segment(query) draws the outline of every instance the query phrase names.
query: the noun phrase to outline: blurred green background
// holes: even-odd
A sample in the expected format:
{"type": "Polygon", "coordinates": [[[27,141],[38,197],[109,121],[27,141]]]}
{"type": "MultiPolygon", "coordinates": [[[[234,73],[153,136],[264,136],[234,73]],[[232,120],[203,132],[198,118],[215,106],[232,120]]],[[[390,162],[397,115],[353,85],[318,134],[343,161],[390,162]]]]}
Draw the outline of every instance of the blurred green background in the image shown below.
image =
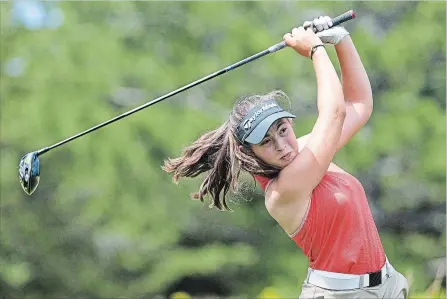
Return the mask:
{"type": "MultiPolygon", "coordinates": [[[[242,95],[281,89],[287,93],[298,116],[295,126],[297,135],[308,133],[316,118],[316,81],[311,63],[289,48],[265,57],[72,142],[41,157],[41,184],[32,196],[25,195],[18,182],[17,169],[20,158],[26,153],[48,146],[271,46],[296,25],[321,15],[335,16],[353,8],[358,17],[346,24],[366,67],[374,92],[375,110],[368,124],[336,157],[336,162],[359,178],[364,185],[387,255],[394,266],[409,279],[412,297],[445,297],[446,214],[446,15],[446,2],[140,2],[15,1],[0,3],[1,137],[1,187],[0,294],[5,298],[181,298],[206,296],[254,298],[297,298],[309,264],[302,252],[266,213],[261,192],[249,178],[240,194],[232,196],[234,212],[221,212],[188,198],[200,185],[200,178],[183,181],[177,186],[160,168],[165,158],[179,155],[182,148],[202,133],[219,125],[227,116],[235,99],[242,95]]],[[[336,58],[334,49],[328,49],[332,58],[336,58]]]]}

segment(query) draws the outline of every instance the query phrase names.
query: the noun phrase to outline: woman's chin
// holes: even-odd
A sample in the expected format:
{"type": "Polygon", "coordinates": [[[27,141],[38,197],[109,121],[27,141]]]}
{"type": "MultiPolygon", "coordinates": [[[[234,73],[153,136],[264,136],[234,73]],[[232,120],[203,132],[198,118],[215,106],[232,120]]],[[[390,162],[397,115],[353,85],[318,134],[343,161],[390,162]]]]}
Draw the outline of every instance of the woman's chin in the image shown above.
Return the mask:
{"type": "Polygon", "coordinates": [[[293,152],[291,154],[285,157],[280,159],[281,164],[281,168],[285,168],[287,166],[296,158],[297,154],[293,152]]]}

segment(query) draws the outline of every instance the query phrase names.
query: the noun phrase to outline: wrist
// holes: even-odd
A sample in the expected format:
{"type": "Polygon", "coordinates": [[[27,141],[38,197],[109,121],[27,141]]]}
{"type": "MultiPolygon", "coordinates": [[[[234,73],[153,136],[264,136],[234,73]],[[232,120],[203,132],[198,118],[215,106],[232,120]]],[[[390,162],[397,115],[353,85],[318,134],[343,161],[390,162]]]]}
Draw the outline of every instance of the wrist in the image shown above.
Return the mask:
{"type": "Polygon", "coordinates": [[[324,51],[325,53],[325,48],[324,44],[320,43],[322,44],[317,44],[312,47],[309,54],[310,59],[313,60],[313,58],[317,55],[319,55],[316,53],[320,53],[324,51]]]}
{"type": "Polygon", "coordinates": [[[338,43],[334,45],[334,48],[339,51],[344,49],[345,48],[351,46],[349,45],[353,45],[353,42],[349,35],[347,35],[343,37],[338,43]]]}

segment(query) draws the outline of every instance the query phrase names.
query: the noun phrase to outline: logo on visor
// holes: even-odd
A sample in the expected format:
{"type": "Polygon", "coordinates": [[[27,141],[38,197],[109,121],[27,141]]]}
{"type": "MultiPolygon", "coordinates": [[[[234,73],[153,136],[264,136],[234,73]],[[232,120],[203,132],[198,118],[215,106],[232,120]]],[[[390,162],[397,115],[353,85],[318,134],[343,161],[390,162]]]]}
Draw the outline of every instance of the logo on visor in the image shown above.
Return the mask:
{"type": "Polygon", "coordinates": [[[267,104],[263,106],[258,110],[255,112],[253,116],[252,116],[244,122],[243,126],[245,130],[249,130],[251,128],[252,124],[260,114],[267,110],[279,106],[275,103],[270,103],[272,104],[267,104]]]}

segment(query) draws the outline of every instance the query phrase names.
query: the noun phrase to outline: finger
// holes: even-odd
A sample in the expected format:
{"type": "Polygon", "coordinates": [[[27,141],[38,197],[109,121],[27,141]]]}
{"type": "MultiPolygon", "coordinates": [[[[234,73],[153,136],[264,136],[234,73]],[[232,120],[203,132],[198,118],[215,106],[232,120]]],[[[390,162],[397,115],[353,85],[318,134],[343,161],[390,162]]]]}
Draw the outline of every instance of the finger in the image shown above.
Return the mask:
{"type": "Polygon", "coordinates": [[[329,26],[327,18],[325,16],[321,16],[323,17],[320,17],[320,22],[322,23],[323,29],[324,30],[330,29],[329,28],[329,26]]]}
{"type": "Polygon", "coordinates": [[[290,46],[294,46],[296,42],[295,42],[294,38],[293,38],[291,33],[286,33],[283,37],[283,39],[289,47],[290,46]]]}
{"type": "Polygon", "coordinates": [[[328,16],[325,16],[325,19],[329,27],[332,27],[333,25],[332,19],[328,16]]]}
{"type": "Polygon", "coordinates": [[[313,25],[311,21],[305,21],[303,24],[303,28],[306,29],[309,27],[311,27],[313,25]]]}
{"type": "Polygon", "coordinates": [[[298,27],[297,29],[296,27],[292,29],[292,33],[290,33],[294,36],[296,36],[298,33],[298,27]]]}
{"type": "Polygon", "coordinates": [[[312,28],[312,29],[315,34],[317,31],[316,27],[314,26],[314,22],[312,21],[306,21],[303,25],[304,30],[307,30],[308,28],[312,28]]]}
{"type": "Polygon", "coordinates": [[[288,33],[284,34],[283,38],[284,40],[288,38],[292,38],[292,37],[291,33],[288,33]]]}
{"type": "Polygon", "coordinates": [[[313,22],[313,23],[316,28],[318,32],[324,30],[322,20],[321,20],[317,18],[315,18],[313,22]]]}
{"type": "Polygon", "coordinates": [[[307,31],[311,32],[316,33],[316,31],[315,27],[311,26],[312,27],[308,27],[308,28],[304,30],[307,31]]]}

